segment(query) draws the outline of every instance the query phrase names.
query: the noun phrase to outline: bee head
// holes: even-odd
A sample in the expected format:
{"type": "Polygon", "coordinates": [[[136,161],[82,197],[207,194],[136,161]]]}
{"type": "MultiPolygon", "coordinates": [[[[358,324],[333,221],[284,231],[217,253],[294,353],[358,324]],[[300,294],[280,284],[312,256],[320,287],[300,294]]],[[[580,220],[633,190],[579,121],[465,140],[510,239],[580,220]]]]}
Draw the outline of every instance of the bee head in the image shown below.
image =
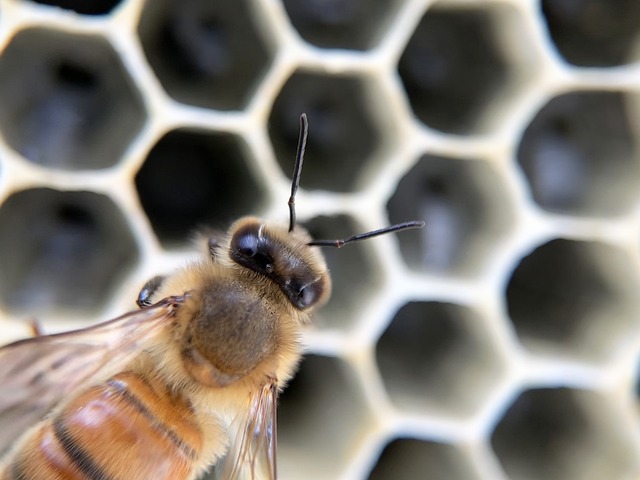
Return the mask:
{"type": "Polygon", "coordinates": [[[324,258],[320,250],[309,245],[310,235],[301,227],[297,226],[291,231],[279,226],[267,224],[256,218],[251,217],[240,220],[231,226],[229,253],[231,259],[238,264],[270,279],[277,284],[294,306],[301,310],[307,310],[325,303],[329,298],[331,287],[330,279],[324,258]]]}

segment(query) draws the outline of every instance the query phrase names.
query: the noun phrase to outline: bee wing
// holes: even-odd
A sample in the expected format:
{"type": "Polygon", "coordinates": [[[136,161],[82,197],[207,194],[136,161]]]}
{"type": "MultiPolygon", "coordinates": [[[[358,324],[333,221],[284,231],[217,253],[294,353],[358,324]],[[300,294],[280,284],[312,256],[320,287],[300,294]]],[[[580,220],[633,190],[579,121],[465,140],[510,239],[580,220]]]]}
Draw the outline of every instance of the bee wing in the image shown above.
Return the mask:
{"type": "Polygon", "coordinates": [[[104,375],[121,370],[136,356],[145,345],[164,329],[185,297],[167,298],[148,308],[128,313],[113,320],[84,329],[66,333],[37,337],[16,342],[0,348],[0,455],[11,446],[27,428],[36,423],[50,411],[66,396],[104,375]]]}
{"type": "Polygon", "coordinates": [[[228,454],[216,466],[216,472],[222,472],[221,478],[225,480],[255,480],[259,479],[276,480],[277,476],[276,461],[277,425],[276,416],[278,389],[275,381],[265,385],[253,395],[246,413],[235,419],[230,428],[231,444],[228,454]]]}

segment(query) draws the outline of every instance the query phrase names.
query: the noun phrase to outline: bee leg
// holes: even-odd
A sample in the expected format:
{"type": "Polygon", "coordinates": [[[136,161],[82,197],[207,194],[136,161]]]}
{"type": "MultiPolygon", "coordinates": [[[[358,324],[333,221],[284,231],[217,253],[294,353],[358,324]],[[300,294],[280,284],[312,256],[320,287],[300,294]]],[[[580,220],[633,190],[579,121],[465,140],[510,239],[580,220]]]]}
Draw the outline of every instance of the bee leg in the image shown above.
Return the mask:
{"type": "Polygon", "coordinates": [[[42,325],[38,319],[34,318],[30,320],[29,325],[31,332],[33,337],[39,337],[44,335],[44,331],[43,330],[42,325]]]}
{"type": "Polygon", "coordinates": [[[216,261],[220,254],[221,243],[218,238],[214,237],[209,237],[207,241],[208,249],[208,250],[210,257],[213,261],[216,261]]]}
{"type": "Polygon", "coordinates": [[[215,229],[206,227],[198,229],[193,238],[194,242],[212,262],[217,262],[220,258],[220,257],[224,252],[224,245],[226,237],[226,233],[215,229]]]}
{"type": "Polygon", "coordinates": [[[136,302],[139,307],[142,308],[152,305],[151,298],[154,294],[160,287],[166,278],[166,276],[155,276],[149,280],[145,283],[140,291],[136,302]]]}

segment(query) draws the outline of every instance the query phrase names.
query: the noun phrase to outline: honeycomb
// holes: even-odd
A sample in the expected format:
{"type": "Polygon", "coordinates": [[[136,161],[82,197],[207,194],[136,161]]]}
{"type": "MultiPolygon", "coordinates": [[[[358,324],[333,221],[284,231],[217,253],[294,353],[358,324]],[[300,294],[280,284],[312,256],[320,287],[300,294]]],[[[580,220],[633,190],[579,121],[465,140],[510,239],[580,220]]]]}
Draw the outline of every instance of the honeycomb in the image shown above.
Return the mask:
{"type": "Polygon", "coordinates": [[[0,0],[0,340],[4,343],[29,335],[29,322],[37,317],[48,333],[82,327],[128,311],[145,279],[183,264],[191,256],[190,233],[205,224],[220,229],[242,214],[284,220],[300,112],[308,113],[310,134],[298,203],[299,218],[317,238],[335,238],[409,219],[424,219],[428,227],[326,252],[336,292],[304,336],[308,354],[279,404],[279,468],[282,479],[607,480],[637,479],[640,475],[639,387],[640,383],[640,3],[632,0],[432,0],[358,1],[249,0],[236,2],[148,0],[0,0]]]}

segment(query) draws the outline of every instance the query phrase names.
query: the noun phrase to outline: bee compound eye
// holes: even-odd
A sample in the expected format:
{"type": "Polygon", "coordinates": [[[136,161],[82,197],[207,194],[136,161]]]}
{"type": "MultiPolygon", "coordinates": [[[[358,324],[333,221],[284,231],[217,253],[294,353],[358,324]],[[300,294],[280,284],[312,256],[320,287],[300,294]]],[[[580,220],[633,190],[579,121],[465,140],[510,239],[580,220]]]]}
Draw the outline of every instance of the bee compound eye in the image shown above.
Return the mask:
{"type": "Polygon", "coordinates": [[[314,288],[314,284],[312,284],[301,288],[298,294],[298,305],[302,308],[306,308],[310,306],[315,303],[318,296],[317,288],[314,288]]]}
{"type": "Polygon", "coordinates": [[[236,250],[242,255],[248,257],[254,257],[258,250],[258,239],[257,235],[252,232],[248,232],[237,236],[235,240],[236,240],[235,245],[236,250]]]}
{"type": "Polygon", "coordinates": [[[311,303],[313,295],[308,287],[303,287],[299,292],[298,296],[299,300],[302,305],[307,306],[311,303]]]}

